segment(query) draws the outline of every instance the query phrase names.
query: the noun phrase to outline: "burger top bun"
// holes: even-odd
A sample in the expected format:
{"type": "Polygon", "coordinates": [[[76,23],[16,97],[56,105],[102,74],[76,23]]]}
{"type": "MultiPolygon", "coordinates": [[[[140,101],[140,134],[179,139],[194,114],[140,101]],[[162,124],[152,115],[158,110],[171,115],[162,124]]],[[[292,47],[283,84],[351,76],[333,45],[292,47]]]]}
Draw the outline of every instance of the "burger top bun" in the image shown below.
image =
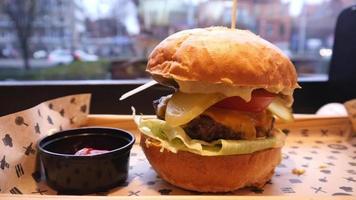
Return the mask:
{"type": "Polygon", "coordinates": [[[178,83],[181,91],[189,93],[200,93],[215,92],[230,93],[226,90],[233,90],[237,88],[263,88],[271,92],[278,93],[280,92],[288,96],[298,87],[296,71],[290,60],[277,47],[251,32],[246,30],[232,29],[221,27],[208,27],[181,31],[171,35],[156,46],[150,55],[146,71],[150,73],[155,80],[165,85],[170,85],[178,83]]]}

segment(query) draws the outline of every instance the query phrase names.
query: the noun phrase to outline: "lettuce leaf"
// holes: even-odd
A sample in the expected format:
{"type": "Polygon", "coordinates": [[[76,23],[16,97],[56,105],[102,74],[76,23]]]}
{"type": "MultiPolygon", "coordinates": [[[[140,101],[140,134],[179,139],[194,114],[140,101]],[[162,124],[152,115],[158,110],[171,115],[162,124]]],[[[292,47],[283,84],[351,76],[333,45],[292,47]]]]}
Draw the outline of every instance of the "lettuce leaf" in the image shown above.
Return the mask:
{"type": "Polygon", "coordinates": [[[134,115],[134,119],[140,131],[147,136],[152,138],[160,142],[162,149],[166,149],[176,154],[179,151],[186,151],[197,154],[205,156],[233,155],[238,154],[249,154],[258,151],[270,148],[275,148],[284,146],[285,135],[280,131],[276,129],[274,135],[270,137],[261,139],[249,140],[229,140],[221,139],[210,142],[206,142],[201,140],[191,139],[185,132],[181,127],[173,127],[166,123],[165,121],[157,119],[142,119],[142,117],[134,115]]]}

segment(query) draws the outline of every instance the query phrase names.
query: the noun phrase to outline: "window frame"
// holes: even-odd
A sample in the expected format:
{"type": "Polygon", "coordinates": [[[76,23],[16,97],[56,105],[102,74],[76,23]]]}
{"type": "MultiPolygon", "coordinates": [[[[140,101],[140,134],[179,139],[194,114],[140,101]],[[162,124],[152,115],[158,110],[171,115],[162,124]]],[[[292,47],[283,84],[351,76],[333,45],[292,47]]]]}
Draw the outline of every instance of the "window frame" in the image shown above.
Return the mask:
{"type": "MultiPolygon", "coordinates": [[[[162,96],[175,92],[171,89],[160,85],[156,85],[129,98],[123,101],[119,101],[119,97],[126,92],[143,84],[150,79],[143,79],[141,80],[98,80],[76,81],[13,81],[0,83],[0,97],[1,101],[0,116],[6,115],[32,107],[44,101],[64,96],[85,93],[91,93],[92,97],[90,113],[95,114],[131,114],[131,106],[134,106],[139,113],[148,114],[153,114],[152,101],[162,96]]],[[[301,89],[296,89],[294,95],[295,101],[293,107],[295,113],[315,113],[322,105],[332,102],[343,102],[356,97],[356,91],[349,88],[353,83],[345,82],[315,81],[300,81],[301,89]]]]}

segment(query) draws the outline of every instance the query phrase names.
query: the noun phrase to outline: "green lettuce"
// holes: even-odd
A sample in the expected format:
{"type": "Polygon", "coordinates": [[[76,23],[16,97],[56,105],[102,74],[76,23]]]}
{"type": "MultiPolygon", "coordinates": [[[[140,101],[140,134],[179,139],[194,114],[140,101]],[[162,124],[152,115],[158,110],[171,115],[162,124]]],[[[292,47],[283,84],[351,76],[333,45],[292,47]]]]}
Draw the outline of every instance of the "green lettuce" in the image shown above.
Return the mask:
{"type": "Polygon", "coordinates": [[[161,150],[166,149],[176,154],[179,151],[186,151],[205,156],[231,155],[242,154],[249,154],[258,151],[270,148],[275,148],[284,146],[285,135],[280,131],[276,129],[274,136],[252,140],[229,140],[221,139],[210,142],[206,142],[201,140],[191,139],[185,132],[182,127],[173,127],[168,124],[164,121],[159,119],[144,119],[139,116],[134,116],[135,123],[137,124],[138,128],[141,132],[147,136],[159,141],[162,148],[161,150]]]}

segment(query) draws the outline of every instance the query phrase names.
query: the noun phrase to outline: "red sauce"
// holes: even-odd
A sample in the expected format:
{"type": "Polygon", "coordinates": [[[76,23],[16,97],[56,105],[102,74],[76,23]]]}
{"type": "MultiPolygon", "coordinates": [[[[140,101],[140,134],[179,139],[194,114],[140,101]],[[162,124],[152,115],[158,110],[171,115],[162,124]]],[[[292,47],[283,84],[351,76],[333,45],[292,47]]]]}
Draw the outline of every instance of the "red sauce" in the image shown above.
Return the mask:
{"type": "Polygon", "coordinates": [[[99,150],[91,148],[84,148],[82,149],[81,149],[74,154],[74,155],[79,156],[89,156],[102,154],[110,151],[106,150],[99,150]]]}

